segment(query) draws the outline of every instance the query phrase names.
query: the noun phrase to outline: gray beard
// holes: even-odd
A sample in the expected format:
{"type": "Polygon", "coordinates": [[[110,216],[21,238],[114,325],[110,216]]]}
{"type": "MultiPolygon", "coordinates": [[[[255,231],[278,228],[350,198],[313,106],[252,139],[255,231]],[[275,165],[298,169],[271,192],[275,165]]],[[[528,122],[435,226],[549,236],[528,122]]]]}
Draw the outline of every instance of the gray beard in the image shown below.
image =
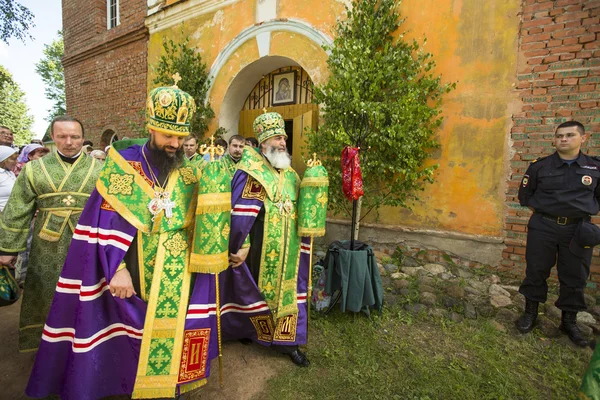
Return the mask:
{"type": "Polygon", "coordinates": [[[285,169],[290,167],[291,163],[291,156],[286,152],[288,151],[282,152],[277,151],[274,147],[270,147],[265,155],[265,156],[269,161],[274,168],[279,169],[285,169]]]}

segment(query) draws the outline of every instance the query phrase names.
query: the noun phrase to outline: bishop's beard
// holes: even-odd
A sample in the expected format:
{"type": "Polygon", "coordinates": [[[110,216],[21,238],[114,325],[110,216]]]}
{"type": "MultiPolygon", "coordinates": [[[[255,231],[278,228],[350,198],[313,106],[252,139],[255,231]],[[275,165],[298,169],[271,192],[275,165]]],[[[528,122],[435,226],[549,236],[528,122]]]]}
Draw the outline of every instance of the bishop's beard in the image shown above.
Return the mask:
{"type": "Polygon", "coordinates": [[[184,152],[183,147],[177,148],[175,155],[170,155],[163,149],[158,149],[152,141],[147,147],[149,151],[149,158],[153,166],[159,170],[159,176],[166,178],[170,173],[181,166],[183,162],[184,152]]]}
{"type": "Polygon", "coordinates": [[[265,156],[269,161],[274,168],[279,169],[285,169],[291,166],[291,156],[285,151],[279,151],[274,147],[269,147],[265,156]]]}

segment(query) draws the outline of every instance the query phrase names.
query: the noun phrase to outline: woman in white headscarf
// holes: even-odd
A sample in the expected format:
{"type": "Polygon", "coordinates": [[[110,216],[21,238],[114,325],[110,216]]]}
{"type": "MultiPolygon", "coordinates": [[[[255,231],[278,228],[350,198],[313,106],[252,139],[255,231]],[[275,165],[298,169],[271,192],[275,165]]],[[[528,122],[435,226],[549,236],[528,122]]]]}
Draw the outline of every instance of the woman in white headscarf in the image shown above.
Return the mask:
{"type": "Polygon", "coordinates": [[[0,146],[0,212],[3,210],[7,202],[16,180],[16,176],[12,171],[15,167],[17,163],[18,153],[18,149],[6,146],[0,146]]]}

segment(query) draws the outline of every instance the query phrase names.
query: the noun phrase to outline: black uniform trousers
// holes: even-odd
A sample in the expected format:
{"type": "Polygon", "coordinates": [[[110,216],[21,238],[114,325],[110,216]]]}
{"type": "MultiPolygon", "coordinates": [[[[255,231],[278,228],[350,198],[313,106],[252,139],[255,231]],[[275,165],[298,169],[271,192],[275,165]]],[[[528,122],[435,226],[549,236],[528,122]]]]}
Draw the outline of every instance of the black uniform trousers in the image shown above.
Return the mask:
{"type": "Polygon", "coordinates": [[[592,255],[592,248],[582,257],[578,257],[569,250],[569,245],[579,224],[560,225],[556,221],[545,218],[540,213],[534,213],[529,220],[526,249],[526,277],[518,290],[529,300],[544,303],[547,299],[548,286],[546,282],[550,274],[552,268],[556,263],[560,287],[559,297],[555,304],[560,310],[577,312],[586,310],[584,291],[589,274],[592,255]]]}

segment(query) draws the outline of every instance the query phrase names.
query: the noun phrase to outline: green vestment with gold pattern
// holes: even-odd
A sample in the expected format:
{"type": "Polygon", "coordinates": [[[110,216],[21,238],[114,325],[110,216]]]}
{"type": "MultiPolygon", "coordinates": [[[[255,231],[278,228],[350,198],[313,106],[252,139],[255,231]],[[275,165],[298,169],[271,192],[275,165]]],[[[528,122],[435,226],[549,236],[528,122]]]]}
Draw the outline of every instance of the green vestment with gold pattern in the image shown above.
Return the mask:
{"type": "Polygon", "coordinates": [[[39,209],[33,229],[33,236],[20,316],[19,350],[23,352],[37,350],[58,279],[76,226],[81,212],[95,185],[102,164],[93,158],[82,155],[72,164],[64,162],[56,152],[52,152],[41,159],[27,163],[18,177],[6,207],[0,218],[0,227],[3,233],[0,238],[0,251],[16,253],[27,250],[27,239],[33,218],[39,209]]]}
{"type": "Polygon", "coordinates": [[[244,150],[244,155],[237,165],[238,169],[245,172],[253,179],[257,181],[264,190],[265,196],[261,199],[264,203],[265,214],[264,223],[264,234],[261,252],[260,271],[257,284],[259,289],[270,309],[275,320],[298,313],[297,298],[297,283],[301,241],[297,231],[297,205],[300,182],[298,174],[291,168],[279,171],[274,168],[254,149],[249,148],[244,150]]]}

